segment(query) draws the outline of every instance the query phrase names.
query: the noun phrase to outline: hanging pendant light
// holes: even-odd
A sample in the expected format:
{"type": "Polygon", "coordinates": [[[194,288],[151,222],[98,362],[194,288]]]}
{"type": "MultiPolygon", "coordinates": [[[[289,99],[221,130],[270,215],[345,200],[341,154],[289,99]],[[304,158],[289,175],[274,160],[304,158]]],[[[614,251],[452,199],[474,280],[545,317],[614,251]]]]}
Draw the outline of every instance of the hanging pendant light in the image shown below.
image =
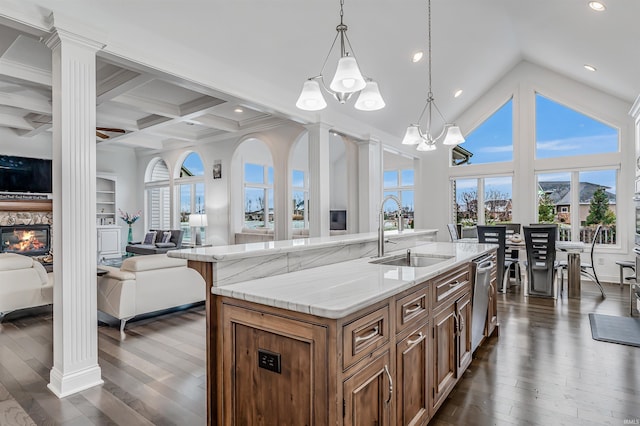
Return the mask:
{"type": "Polygon", "coordinates": [[[343,12],[344,0],[340,0],[340,23],[336,28],[337,34],[322,67],[320,74],[307,80],[304,84],[296,105],[299,109],[311,111],[323,110],[327,105],[320,89],[321,87],[341,104],[346,103],[354,93],[361,92],[354,106],[357,110],[370,111],[382,109],[385,105],[376,82],[362,75],[346,33],[348,28],[343,22],[343,12]],[[334,76],[328,89],[324,82],[323,71],[339,36],[340,40],[340,56],[334,76]],[[348,45],[350,52],[346,49],[348,45]]]}
{"type": "Polygon", "coordinates": [[[436,149],[436,142],[442,139],[443,145],[458,145],[465,141],[459,127],[452,123],[448,123],[436,105],[432,90],[432,60],[431,37],[431,0],[428,0],[428,81],[429,89],[426,103],[416,123],[409,125],[401,144],[410,145],[419,145],[415,148],[420,151],[431,151],[436,149]],[[440,117],[444,124],[442,132],[436,136],[431,135],[432,114],[434,109],[440,117]],[[426,112],[427,114],[427,122],[424,132],[419,124],[426,112]]]}

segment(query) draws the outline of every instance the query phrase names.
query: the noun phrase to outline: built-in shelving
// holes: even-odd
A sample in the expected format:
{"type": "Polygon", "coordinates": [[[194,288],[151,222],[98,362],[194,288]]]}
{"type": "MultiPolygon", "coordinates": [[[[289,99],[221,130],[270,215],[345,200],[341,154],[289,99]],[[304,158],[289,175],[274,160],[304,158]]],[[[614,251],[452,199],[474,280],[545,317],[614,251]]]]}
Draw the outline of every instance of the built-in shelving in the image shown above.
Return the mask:
{"type": "Polygon", "coordinates": [[[97,225],[115,225],[117,220],[116,199],[116,177],[98,176],[96,180],[96,207],[97,225]]]}

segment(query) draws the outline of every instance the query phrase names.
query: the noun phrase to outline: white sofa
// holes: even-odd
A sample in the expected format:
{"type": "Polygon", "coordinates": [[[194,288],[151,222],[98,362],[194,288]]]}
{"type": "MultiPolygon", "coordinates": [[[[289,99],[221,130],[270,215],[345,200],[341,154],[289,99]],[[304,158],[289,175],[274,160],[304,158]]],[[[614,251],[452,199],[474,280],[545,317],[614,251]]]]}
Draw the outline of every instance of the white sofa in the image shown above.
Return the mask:
{"type": "Polygon", "coordinates": [[[124,260],[120,268],[100,265],[99,269],[105,269],[108,273],[98,278],[98,291],[97,302],[98,310],[120,320],[120,330],[123,331],[127,321],[138,315],[164,310],[171,308],[194,303],[204,301],[206,292],[205,282],[201,275],[194,270],[187,267],[187,260],[169,257],[165,254],[152,254],[154,255],[135,256],[124,260]]]}
{"type": "Polygon", "coordinates": [[[47,273],[42,264],[30,257],[13,253],[1,253],[0,258],[0,322],[10,311],[52,304],[53,300],[53,273],[47,273]]]}

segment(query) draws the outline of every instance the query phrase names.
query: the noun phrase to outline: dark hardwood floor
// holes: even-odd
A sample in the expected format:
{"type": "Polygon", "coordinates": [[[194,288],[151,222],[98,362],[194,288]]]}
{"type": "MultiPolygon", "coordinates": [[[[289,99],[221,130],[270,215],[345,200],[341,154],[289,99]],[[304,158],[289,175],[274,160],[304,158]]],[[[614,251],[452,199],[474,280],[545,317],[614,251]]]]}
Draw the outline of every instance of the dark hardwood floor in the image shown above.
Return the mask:
{"type": "MultiPolygon", "coordinates": [[[[607,300],[602,300],[596,287],[584,281],[582,300],[561,299],[555,302],[537,299],[524,299],[518,287],[512,287],[507,295],[499,295],[500,336],[490,340],[478,350],[472,364],[430,425],[607,425],[637,424],[640,420],[640,349],[592,340],[587,313],[592,312],[628,316],[628,288],[606,283],[607,300]]],[[[60,400],[46,389],[52,362],[52,319],[50,311],[8,320],[0,326],[0,425],[205,425],[205,313],[203,307],[196,308],[130,323],[122,340],[118,328],[99,326],[99,360],[105,384],[60,400]]]]}

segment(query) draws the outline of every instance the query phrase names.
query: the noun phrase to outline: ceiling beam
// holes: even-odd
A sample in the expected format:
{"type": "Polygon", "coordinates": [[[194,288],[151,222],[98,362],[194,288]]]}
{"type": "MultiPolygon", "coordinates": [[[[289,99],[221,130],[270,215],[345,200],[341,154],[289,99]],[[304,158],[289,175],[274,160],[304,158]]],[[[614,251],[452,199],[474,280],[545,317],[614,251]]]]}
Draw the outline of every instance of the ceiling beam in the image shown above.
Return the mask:
{"type": "Polygon", "coordinates": [[[52,114],[52,108],[51,104],[48,100],[31,97],[14,93],[0,92],[0,105],[8,106],[30,111],[36,113],[50,115],[52,114]]]}
{"type": "Polygon", "coordinates": [[[195,113],[204,111],[205,110],[225,103],[226,101],[216,98],[205,95],[192,101],[184,103],[179,106],[180,114],[181,117],[195,113]]]}
{"type": "Polygon", "coordinates": [[[9,114],[0,113],[0,126],[8,127],[17,129],[28,130],[33,130],[34,128],[29,122],[22,117],[17,116],[9,114]]]}
{"type": "Polygon", "coordinates": [[[204,114],[190,119],[191,121],[201,125],[229,132],[237,132],[240,128],[236,121],[220,117],[207,114],[204,114]]]}
{"type": "Polygon", "coordinates": [[[115,73],[97,84],[97,105],[104,103],[124,94],[129,91],[139,87],[153,80],[152,76],[145,74],[141,75],[133,71],[123,69],[120,71],[115,73]]]}
{"type": "Polygon", "coordinates": [[[52,87],[52,80],[51,73],[47,71],[3,58],[0,58],[0,76],[8,77],[9,78],[40,85],[48,87],[52,87]]]}

